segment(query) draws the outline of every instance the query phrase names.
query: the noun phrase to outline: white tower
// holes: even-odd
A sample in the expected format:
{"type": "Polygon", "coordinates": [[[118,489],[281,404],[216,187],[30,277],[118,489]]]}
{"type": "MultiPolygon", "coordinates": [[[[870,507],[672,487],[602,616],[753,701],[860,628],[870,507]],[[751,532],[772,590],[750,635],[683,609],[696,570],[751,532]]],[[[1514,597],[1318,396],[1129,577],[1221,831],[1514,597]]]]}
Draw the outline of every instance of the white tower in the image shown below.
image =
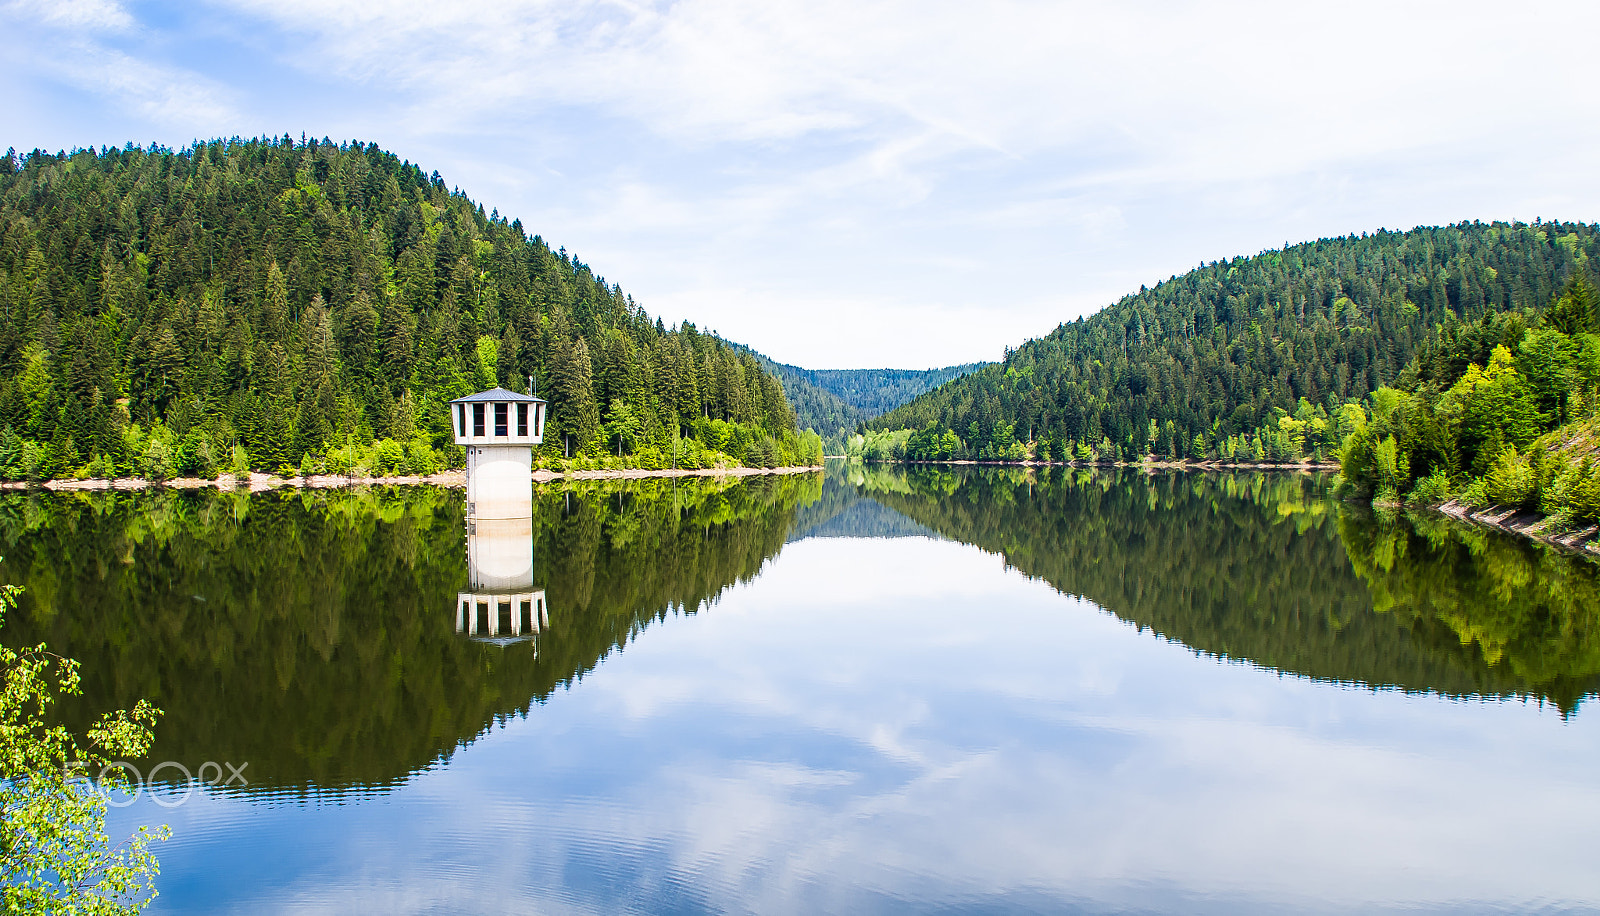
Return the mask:
{"type": "Polygon", "coordinates": [[[546,402],[533,396],[519,394],[500,387],[450,401],[456,443],[466,449],[468,519],[531,518],[531,489],[532,447],[542,443],[546,402]]]}
{"type": "Polygon", "coordinates": [[[532,587],[532,447],[542,443],[546,401],[497,387],[450,402],[456,443],[465,448],[467,472],[467,538],[470,590],[457,595],[456,630],[472,638],[504,644],[532,639],[549,623],[543,590],[532,587]]]}

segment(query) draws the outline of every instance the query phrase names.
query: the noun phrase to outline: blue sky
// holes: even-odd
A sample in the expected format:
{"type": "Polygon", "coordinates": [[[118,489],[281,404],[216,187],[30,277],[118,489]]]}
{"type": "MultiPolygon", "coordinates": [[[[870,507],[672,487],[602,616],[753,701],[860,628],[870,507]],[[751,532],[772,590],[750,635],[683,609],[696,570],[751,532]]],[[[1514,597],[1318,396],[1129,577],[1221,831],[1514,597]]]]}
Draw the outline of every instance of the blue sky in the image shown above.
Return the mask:
{"type": "Polygon", "coordinates": [[[1325,236],[1470,219],[1600,219],[1600,173],[1594,168],[1600,110],[1588,64],[1600,6],[1576,3],[990,3],[683,0],[679,2],[351,2],[347,0],[206,0],[169,4],[98,0],[0,0],[1,146],[63,148],[286,133],[375,141],[576,254],[668,322],[687,318],[782,360],[812,367],[929,366],[1000,357],[1001,350],[1200,262],[1325,236]]]}

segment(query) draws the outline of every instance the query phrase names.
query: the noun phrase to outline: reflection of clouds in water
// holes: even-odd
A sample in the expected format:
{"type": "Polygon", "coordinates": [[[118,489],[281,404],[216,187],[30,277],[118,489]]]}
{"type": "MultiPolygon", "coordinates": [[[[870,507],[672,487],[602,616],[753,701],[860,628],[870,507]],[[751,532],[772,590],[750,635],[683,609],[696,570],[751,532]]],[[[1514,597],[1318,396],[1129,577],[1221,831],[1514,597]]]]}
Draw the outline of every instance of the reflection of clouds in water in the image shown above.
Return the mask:
{"type": "MultiPolygon", "coordinates": [[[[902,780],[831,810],[809,804],[785,785],[750,785],[751,772],[720,769],[674,783],[686,809],[710,808],[734,823],[747,811],[787,807],[808,829],[768,833],[759,822],[737,833],[762,839],[759,854],[744,841],[720,852],[732,874],[764,861],[847,885],[911,892],[928,886],[927,863],[937,863],[949,890],[979,893],[1052,886],[1069,896],[1152,882],[1205,895],[1339,901],[1564,898],[1595,900],[1600,888],[1578,853],[1595,838],[1600,796],[1587,774],[1549,763],[1573,744],[1595,747],[1594,728],[1516,703],[1467,703],[1314,684],[1212,659],[1182,660],[1189,650],[1135,632],[1085,603],[1066,602],[1042,584],[993,573],[996,560],[959,545],[898,541],[792,544],[764,578],[726,597],[722,607],[748,614],[714,614],[631,649],[629,664],[599,671],[582,699],[632,696],[635,671],[683,706],[651,710],[667,720],[702,715],[688,700],[791,723],[785,730],[847,738],[907,770],[902,780]],[[825,675],[839,670],[855,673],[848,683],[825,675]]],[[[681,832],[665,810],[659,836],[681,832]]]]}
{"type": "Polygon", "coordinates": [[[1600,734],[1589,715],[1563,723],[1555,711],[1513,702],[1462,702],[1309,682],[1192,654],[1017,574],[999,572],[997,558],[951,542],[815,540],[788,545],[757,580],[726,592],[717,607],[655,627],[572,688],[456,754],[449,767],[415,776],[403,790],[346,807],[266,809],[213,800],[180,812],[179,839],[167,873],[189,871],[186,855],[227,856],[229,845],[306,858],[304,867],[261,871],[260,909],[423,911],[854,911],[993,904],[1004,908],[1369,909],[1375,902],[1523,906],[1545,899],[1600,903],[1600,882],[1588,858],[1600,837],[1600,794],[1591,769],[1600,734]]]}

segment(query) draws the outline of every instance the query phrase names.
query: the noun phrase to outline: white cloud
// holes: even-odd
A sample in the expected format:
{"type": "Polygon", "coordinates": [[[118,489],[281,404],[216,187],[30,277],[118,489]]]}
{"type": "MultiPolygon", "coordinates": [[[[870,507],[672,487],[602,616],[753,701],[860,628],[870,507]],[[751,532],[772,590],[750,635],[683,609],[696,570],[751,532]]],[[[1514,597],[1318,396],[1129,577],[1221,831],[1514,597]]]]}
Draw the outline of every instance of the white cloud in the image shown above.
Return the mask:
{"type": "Polygon", "coordinates": [[[1122,5],[801,2],[739,3],[732,0],[690,0],[673,4],[545,3],[389,4],[239,0],[233,5],[312,38],[317,63],[330,62],[351,77],[401,83],[417,91],[416,103],[463,120],[516,103],[582,102],[602,105],[687,142],[783,140],[824,131],[859,131],[878,137],[936,132],[969,147],[1018,155],[1066,145],[1133,147],[1158,162],[1290,167],[1492,129],[1468,113],[1492,111],[1529,122],[1571,105],[1566,94],[1533,92],[1525,80],[1507,78],[1507,59],[1574,74],[1582,35],[1598,16],[1588,5],[1567,5],[1560,29],[1501,4],[1451,5],[1372,3],[1344,4],[1334,16],[1325,7],[1254,3],[1122,5]]]}
{"type": "MultiPolygon", "coordinates": [[[[229,90],[217,81],[188,69],[151,60],[138,44],[140,29],[125,7],[113,0],[54,0],[34,2],[17,1],[3,8],[15,17],[15,27],[0,47],[12,66],[88,94],[123,118],[164,128],[193,129],[192,137],[213,136],[234,127],[237,122],[229,90]],[[123,50],[120,43],[130,43],[134,50],[123,50]]],[[[132,138],[90,137],[89,142],[118,144],[132,138]]],[[[72,140],[83,141],[81,131],[72,140]]]]}
{"type": "Polygon", "coordinates": [[[133,27],[133,19],[122,5],[114,0],[14,0],[3,8],[8,13],[56,27],[96,31],[123,31],[133,27]]]}
{"type": "Polygon", "coordinates": [[[66,79],[84,88],[101,92],[123,105],[131,106],[142,116],[158,124],[194,127],[200,139],[220,132],[237,121],[226,89],[194,73],[150,64],[119,51],[85,45],[78,59],[65,64],[58,71],[66,79]]]}

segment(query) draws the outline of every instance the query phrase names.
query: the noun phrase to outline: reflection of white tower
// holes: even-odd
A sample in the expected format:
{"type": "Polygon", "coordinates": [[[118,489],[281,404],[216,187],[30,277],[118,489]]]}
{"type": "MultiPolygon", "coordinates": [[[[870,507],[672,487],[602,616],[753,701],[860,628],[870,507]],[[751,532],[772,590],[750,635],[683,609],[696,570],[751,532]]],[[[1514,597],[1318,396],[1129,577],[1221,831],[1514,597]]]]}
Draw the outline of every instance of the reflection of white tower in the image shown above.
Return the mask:
{"type": "Polygon", "coordinates": [[[466,449],[467,479],[467,538],[470,590],[457,595],[456,631],[476,639],[504,643],[530,640],[549,624],[543,591],[532,588],[532,447],[542,442],[545,400],[497,388],[451,401],[455,441],[466,449]]]}
{"type": "Polygon", "coordinates": [[[469,591],[458,593],[455,631],[475,639],[503,644],[531,640],[550,624],[544,591],[533,587],[531,517],[501,519],[479,519],[469,522],[467,545],[469,569],[469,591]]]}
{"type": "Polygon", "coordinates": [[[535,642],[540,632],[549,626],[548,610],[543,589],[520,594],[493,594],[459,593],[457,603],[456,632],[477,641],[506,645],[518,642],[535,642]]]}
{"type": "Polygon", "coordinates": [[[524,518],[531,516],[531,492],[532,446],[542,443],[546,401],[500,388],[496,388],[451,401],[455,443],[466,449],[468,519],[524,518]]]}
{"type": "Polygon", "coordinates": [[[516,591],[532,589],[532,517],[504,519],[477,519],[470,526],[467,539],[470,589],[474,591],[516,591]]]}

